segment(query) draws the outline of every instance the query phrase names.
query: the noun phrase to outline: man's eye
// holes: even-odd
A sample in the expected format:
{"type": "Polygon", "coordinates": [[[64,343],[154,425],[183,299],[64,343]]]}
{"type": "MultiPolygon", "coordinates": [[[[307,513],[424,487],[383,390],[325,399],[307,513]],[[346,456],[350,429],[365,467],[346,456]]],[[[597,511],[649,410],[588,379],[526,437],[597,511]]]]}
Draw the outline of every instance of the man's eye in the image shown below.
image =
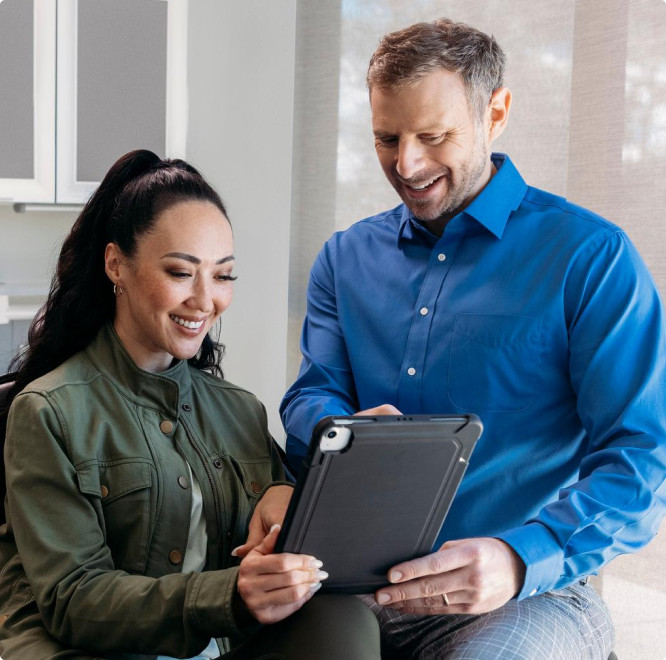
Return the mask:
{"type": "Polygon", "coordinates": [[[429,136],[424,138],[424,141],[429,144],[438,144],[442,142],[446,136],[444,135],[438,135],[436,136],[429,136]]]}
{"type": "Polygon", "coordinates": [[[380,137],[376,138],[376,144],[383,146],[394,146],[396,145],[398,141],[396,137],[380,137]]]}

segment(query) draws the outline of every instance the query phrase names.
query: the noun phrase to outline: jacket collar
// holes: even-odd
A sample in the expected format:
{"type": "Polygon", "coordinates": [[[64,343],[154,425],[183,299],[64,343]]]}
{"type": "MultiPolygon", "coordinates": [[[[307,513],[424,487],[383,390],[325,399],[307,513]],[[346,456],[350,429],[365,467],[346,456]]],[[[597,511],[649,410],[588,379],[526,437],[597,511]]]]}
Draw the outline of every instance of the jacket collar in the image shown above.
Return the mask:
{"type": "Polygon", "coordinates": [[[177,360],[168,370],[158,373],[152,373],[138,367],[133,361],[122,344],[111,324],[107,324],[100,331],[85,351],[89,358],[104,377],[113,383],[120,392],[129,399],[142,405],[170,412],[174,417],[178,416],[179,404],[180,400],[188,397],[191,389],[191,378],[188,363],[184,360],[177,360]]]}
{"type": "MultiPolygon", "coordinates": [[[[512,212],[518,208],[527,191],[527,185],[507,154],[497,153],[492,153],[491,158],[497,170],[495,174],[470,205],[456,217],[466,216],[470,218],[500,239],[512,212]]],[[[403,205],[403,212],[398,236],[399,240],[404,239],[408,240],[423,232],[427,232],[415,219],[407,207],[403,205]]]]}

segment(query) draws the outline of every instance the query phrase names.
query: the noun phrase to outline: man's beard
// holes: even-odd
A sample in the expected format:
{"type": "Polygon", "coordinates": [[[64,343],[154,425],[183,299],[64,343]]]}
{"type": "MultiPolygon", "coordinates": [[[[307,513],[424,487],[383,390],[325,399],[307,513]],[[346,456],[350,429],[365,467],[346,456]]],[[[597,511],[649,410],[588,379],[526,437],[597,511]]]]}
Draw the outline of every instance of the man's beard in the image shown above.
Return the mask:
{"type": "MultiPolygon", "coordinates": [[[[449,188],[445,197],[437,207],[429,208],[412,199],[406,199],[402,197],[400,188],[394,184],[396,190],[418,221],[426,225],[430,222],[441,220],[447,221],[461,211],[470,202],[469,197],[483,173],[490,157],[490,153],[481,142],[479,133],[477,133],[474,150],[471,159],[464,163],[458,171],[457,181],[454,185],[449,170],[444,170],[440,175],[446,177],[449,188]]],[[[420,174],[418,180],[423,181],[434,178],[440,173],[433,172],[426,175],[420,174]]],[[[398,179],[405,183],[410,184],[403,179],[398,179]]],[[[394,177],[399,178],[394,171],[394,177]]]]}

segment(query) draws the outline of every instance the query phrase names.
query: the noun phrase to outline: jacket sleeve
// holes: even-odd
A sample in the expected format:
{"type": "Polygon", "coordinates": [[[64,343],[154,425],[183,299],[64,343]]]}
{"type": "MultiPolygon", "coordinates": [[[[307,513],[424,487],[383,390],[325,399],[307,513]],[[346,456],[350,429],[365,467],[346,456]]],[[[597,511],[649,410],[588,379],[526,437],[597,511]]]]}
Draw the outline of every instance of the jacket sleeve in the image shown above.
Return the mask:
{"type": "Polygon", "coordinates": [[[7,499],[8,520],[40,613],[49,632],[64,644],[98,653],[122,651],[190,657],[201,651],[213,637],[223,637],[239,632],[232,611],[238,568],[232,568],[201,573],[172,574],[157,578],[134,575],[115,569],[100,520],[91,501],[80,492],[76,466],[68,458],[66,421],[44,394],[27,391],[16,398],[10,411],[5,452],[8,494],[7,499]]]}
{"type": "Polygon", "coordinates": [[[327,415],[351,415],[359,410],[354,380],[343,333],[338,317],[332,254],[334,249],[332,241],[328,242],[319,254],[312,269],[307,292],[307,311],[301,338],[301,350],[303,358],[297,379],[284,396],[280,409],[284,426],[287,433],[286,451],[291,465],[296,467],[305,455],[316,423],[327,415]]]}
{"type": "Polygon", "coordinates": [[[583,251],[569,272],[565,290],[565,311],[569,333],[569,373],[577,399],[577,411],[589,438],[588,451],[581,463],[578,481],[560,490],[558,500],[545,506],[533,520],[500,536],[517,550],[527,566],[526,580],[520,598],[565,586],[578,578],[597,571],[616,555],[636,551],[655,535],[666,510],[666,344],[666,331],[663,308],[653,281],[638,253],[621,231],[583,251]]]}

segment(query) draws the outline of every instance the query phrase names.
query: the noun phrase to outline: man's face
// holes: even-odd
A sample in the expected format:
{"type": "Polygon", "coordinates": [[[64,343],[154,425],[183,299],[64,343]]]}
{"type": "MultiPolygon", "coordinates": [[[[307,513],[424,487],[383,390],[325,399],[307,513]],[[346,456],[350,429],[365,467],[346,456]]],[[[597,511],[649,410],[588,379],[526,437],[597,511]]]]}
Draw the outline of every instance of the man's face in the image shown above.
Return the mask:
{"type": "Polygon", "coordinates": [[[490,179],[491,167],[487,120],[479,121],[473,109],[469,107],[464,87],[459,75],[442,70],[427,75],[416,83],[395,89],[373,87],[370,98],[375,145],[380,163],[389,181],[417,219],[423,222],[436,233],[440,233],[448,220],[470,203],[490,179]]]}

